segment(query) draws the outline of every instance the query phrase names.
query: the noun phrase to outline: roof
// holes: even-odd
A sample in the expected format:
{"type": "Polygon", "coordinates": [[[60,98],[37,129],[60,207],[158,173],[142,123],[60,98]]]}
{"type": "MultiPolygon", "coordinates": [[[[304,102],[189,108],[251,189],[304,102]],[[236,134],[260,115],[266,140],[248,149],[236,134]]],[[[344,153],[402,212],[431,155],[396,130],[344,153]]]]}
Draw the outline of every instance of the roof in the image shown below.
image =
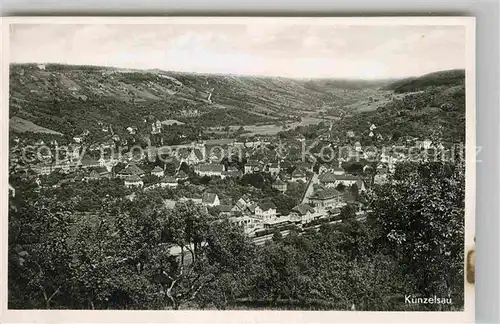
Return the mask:
{"type": "Polygon", "coordinates": [[[179,156],[183,159],[192,159],[203,160],[203,154],[199,149],[193,148],[182,148],[178,150],[178,152],[179,156]]]}
{"type": "Polygon", "coordinates": [[[142,181],[140,177],[136,175],[132,175],[128,177],[124,180],[127,182],[138,182],[142,181]]]}
{"type": "Polygon", "coordinates": [[[320,182],[327,183],[332,183],[336,181],[337,180],[337,176],[330,172],[325,172],[318,177],[320,182]]]}
{"type": "Polygon", "coordinates": [[[217,194],[213,193],[204,193],[202,197],[202,201],[203,203],[207,203],[211,204],[214,203],[217,196],[217,194]]]}
{"type": "Polygon", "coordinates": [[[280,167],[278,163],[271,163],[269,167],[272,168],[279,168],[280,167]]]}
{"type": "Polygon", "coordinates": [[[308,204],[301,204],[291,209],[301,215],[304,215],[308,212],[314,213],[315,211],[315,209],[308,204]]]}
{"type": "Polygon", "coordinates": [[[320,189],[316,189],[310,199],[315,199],[324,200],[333,198],[337,197],[341,195],[341,193],[333,188],[318,188],[320,189]]]}
{"type": "Polygon", "coordinates": [[[89,177],[92,178],[99,178],[100,176],[98,172],[94,170],[90,173],[89,177]]]}
{"type": "Polygon", "coordinates": [[[260,162],[256,160],[248,160],[246,164],[244,165],[247,166],[260,166],[260,162]]]}
{"type": "Polygon", "coordinates": [[[186,173],[182,170],[181,170],[176,174],[176,178],[180,179],[185,178],[187,178],[188,177],[186,173]]]}
{"type": "Polygon", "coordinates": [[[150,172],[159,173],[164,171],[158,166],[157,166],[150,172]]]}
{"type": "Polygon", "coordinates": [[[339,175],[335,176],[337,180],[344,180],[355,181],[360,179],[359,177],[351,175],[339,175]]]}
{"type": "Polygon", "coordinates": [[[263,202],[265,203],[260,203],[258,206],[264,211],[270,210],[271,209],[275,209],[277,208],[275,204],[272,202],[263,202]]]}
{"type": "Polygon", "coordinates": [[[247,205],[246,208],[247,209],[252,213],[256,212],[255,211],[256,205],[254,204],[250,204],[252,205],[247,205]]]}
{"type": "Polygon", "coordinates": [[[124,169],[119,172],[119,174],[128,175],[139,175],[144,174],[144,171],[135,165],[136,164],[131,163],[124,169]]]}
{"type": "Polygon", "coordinates": [[[223,212],[230,212],[232,210],[232,206],[230,205],[222,205],[218,206],[220,211],[223,212]]]}
{"type": "Polygon", "coordinates": [[[97,167],[94,169],[97,173],[102,174],[109,173],[109,171],[104,167],[97,167]]]}
{"type": "Polygon", "coordinates": [[[211,164],[201,164],[197,166],[196,165],[196,170],[200,171],[201,172],[221,172],[224,170],[224,166],[219,164],[215,164],[209,163],[211,164]]]}
{"type": "Polygon", "coordinates": [[[83,158],[81,162],[83,166],[84,165],[94,165],[99,164],[99,161],[88,157],[84,157],[86,158],[83,158]]]}
{"type": "Polygon", "coordinates": [[[238,177],[242,175],[242,172],[239,170],[232,170],[230,171],[223,171],[222,174],[225,175],[233,177],[238,177]]]}
{"type": "Polygon", "coordinates": [[[177,180],[171,176],[168,176],[168,175],[164,177],[161,182],[166,183],[177,183],[177,180]]]}
{"type": "Polygon", "coordinates": [[[306,175],[304,171],[300,169],[295,169],[292,174],[292,177],[305,177],[306,175]]]}

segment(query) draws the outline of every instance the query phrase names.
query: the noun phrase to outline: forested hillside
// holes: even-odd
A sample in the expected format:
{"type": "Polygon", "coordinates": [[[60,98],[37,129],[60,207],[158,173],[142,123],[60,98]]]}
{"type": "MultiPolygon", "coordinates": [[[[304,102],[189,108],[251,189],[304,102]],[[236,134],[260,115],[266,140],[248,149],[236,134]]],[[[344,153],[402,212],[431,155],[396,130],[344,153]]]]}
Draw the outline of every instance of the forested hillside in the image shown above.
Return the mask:
{"type": "Polygon", "coordinates": [[[463,71],[445,71],[424,76],[410,81],[396,82],[388,86],[397,92],[406,91],[401,95],[396,95],[388,102],[380,106],[374,111],[361,112],[347,117],[337,123],[342,126],[338,131],[340,136],[347,129],[353,130],[368,143],[375,140],[389,143],[405,136],[420,138],[427,138],[436,137],[451,142],[465,142],[465,110],[466,106],[465,95],[465,76],[463,71]],[[382,138],[369,136],[371,124],[376,124],[377,132],[382,138]]]}
{"type": "Polygon", "coordinates": [[[432,86],[455,86],[464,85],[465,81],[465,70],[455,69],[457,70],[453,70],[441,71],[427,74],[420,77],[409,78],[397,81],[392,83],[387,86],[387,89],[394,90],[394,92],[399,93],[411,92],[420,91],[432,86]]]}

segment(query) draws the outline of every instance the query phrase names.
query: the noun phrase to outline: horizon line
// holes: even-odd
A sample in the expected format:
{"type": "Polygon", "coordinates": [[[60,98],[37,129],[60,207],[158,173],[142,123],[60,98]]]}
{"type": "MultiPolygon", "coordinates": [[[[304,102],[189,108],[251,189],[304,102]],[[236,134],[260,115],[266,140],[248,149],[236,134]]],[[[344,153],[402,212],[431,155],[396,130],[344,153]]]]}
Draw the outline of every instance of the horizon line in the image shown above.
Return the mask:
{"type": "Polygon", "coordinates": [[[438,70],[420,75],[415,75],[396,77],[382,77],[374,78],[352,77],[337,77],[333,76],[329,77],[296,77],[288,76],[270,75],[248,74],[209,72],[182,71],[178,70],[166,70],[159,68],[139,68],[121,67],[110,65],[79,64],[62,63],[51,62],[10,62],[9,65],[56,65],[72,67],[83,66],[87,67],[102,68],[121,70],[153,71],[157,71],[169,73],[179,73],[203,75],[213,75],[226,76],[247,77],[272,78],[277,78],[301,80],[333,80],[356,81],[364,81],[371,82],[395,80],[400,80],[412,78],[416,78],[433,73],[446,71],[461,70],[465,71],[465,68],[457,68],[441,70],[438,70]]]}

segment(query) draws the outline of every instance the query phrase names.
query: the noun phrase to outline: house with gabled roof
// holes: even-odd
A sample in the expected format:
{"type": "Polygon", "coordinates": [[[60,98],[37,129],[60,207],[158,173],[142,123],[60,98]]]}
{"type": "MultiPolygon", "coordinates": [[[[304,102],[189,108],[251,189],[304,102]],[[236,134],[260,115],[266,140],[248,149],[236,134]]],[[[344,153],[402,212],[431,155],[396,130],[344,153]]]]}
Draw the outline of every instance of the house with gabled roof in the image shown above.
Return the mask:
{"type": "Polygon", "coordinates": [[[302,224],[308,223],[316,218],[320,217],[320,214],[316,213],[316,211],[311,205],[304,203],[297,206],[296,206],[292,209],[292,213],[290,216],[291,218],[295,217],[299,218],[302,224]]]}
{"type": "Polygon", "coordinates": [[[357,184],[358,190],[363,191],[367,190],[364,181],[361,177],[357,176],[350,175],[346,174],[348,175],[339,175],[335,176],[336,181],[335,183],[335,187],[336,187],[341,184],[347,187],[352,186],[353,184],[357,184]]]}
{"type": "Polygon", "coordinates": [[[293,172],[291,176],[291,181],[298,182],[298,181],[307,182],[307,177],[306,172],[299,168],[296,168],[293,172]]]}
{"type": "Polygon", "coordinates": [[[262,165],[259,161],[255,160],[248,160],[244,167],[244,173],[246,174],[256,172],[258,172],[262,170],[262,165]]]}
{"type": "Polygon", "coordinates": [[[255,216],[263,220],[264,221],[269,220],[277,216],[276,208],[277,209],[276,205],[272,202],[263,202],[265,203],[260,203],[255,206],[254,212],[255,216]]]}
{"type": "Polygon", "coordinates": [[[230,216],[232,212],[231,213],[232,207],[231,205],[222,205],[222,204],[218,206],[219,211],[219,215],[224,216],[230,216]]]}
{"type": "Polygon", "coordinates": [[[200,164],[195,166],[194,172],[200,176],[215,176],[222,177],[222,173],[224,170],[224,166],[220,164],[208,163],[203,163],[205,164],[200,164]]]}
{"type": "Polygon", "coordinates": [[[134,163],[130,163],[126,168],[120,171],[117,175],[118,178],[126,178],[132,176],[136,176],[140,177],[144,176],[145,172],[141,169],[134,163]]]}
{"type": "Polygon", "coordinates": [[[312,204],[316,209],[321,210],[327,210],[339,207],[344,204],[342,197],[342,193],[333,188],[325,188],[321,186],[317,186],[314,190],[313,194],[308,197],[309,204],[312,204]]]}
{"type": "Polygon", "coordinates": [[[85,180],[98,180],[100,179],[100,175],[99,174],[96,170],[92,170],[89,175],[85,177],[85,180]]]}
{"type": "Polygon", "coordinates": [[[184,150],[180,150],[179,154],[181,158],[181,164],[184,162],[189,165],[196,165],[200,163],[204,162],[204,155],[202,151],[196,148],[192,148],[194,149],[189,149],[188,151],[184,150]]]}
{"type": "Polygon", "coordinates": [[[243,174],[240,170],[234,167],[230,167],[225,171],[223,171],[221,175],[222,179],[228,178],[240,178],[243,174]]]}
{"type": "Polygon", "coordinates": [[[178,182],[174,177],[167,175],[165,176],[164,176],[160,183],[161,185],[161,187],[166,187],[175,188],[178,186],[178,182]]]}
{"type": "Polygon", "coordinates": [[[220,205],[220,201],[218,195],[215,193],[209,193],[207,192],[203,194],[202,199],[202,204],[209,207],[218,206],[220,205]]]}
{"type": "Polygon", "coordinates": [[[279,178],[277,178],[275,182],[272,185],[273,188],[283,193],[286,192],[287,188],[287,182],[284,181],[279,178]]]}
{"type": "Polygon", "coordinates": [[[124,181],[124,185],[128,188],[135,187],[143,187],[144,185],[144,184],[141,178],[137,175],[131,175],[127,177],[126,177],[124,181]]]}
{"type": "Polygon", "coordinates": [[[89,168],[93,168],[101,166],[99,160],[96,160],[86,156],[81,161],[81,167],[85,169],[89,168]]]}
{"type": "Polygon", "coordinates": [[[335,187],[336,185],[336,181],[337,181],[336,177],[334,173],[330,171],[329,171],[319,175],[318,179],[320,183],[326,187],[335,187]]]}
{"type": "Polygon", "coordinates": [[[188,175],[182,170],[180,170],[180,171],[176,173],[175,177],[178,182],[183,181],[189,180],[187,179],[189,178],[188,175]]]}
{"type": "Polygon", "coordinates": [[[164,170],[159,167],[160,166],[154,166],[156,167],[152,169],[151,174],[153,176],[159,177],[163,177],[164,175],[164,170]]]}
{"type": "Polygon", "coordinates": [[[269,166],[269,173],[274,176],[274,175],[278,175],[280,172],[281,171],[280,164],[279,162],[275,163],[270,163],[269,166]]]}

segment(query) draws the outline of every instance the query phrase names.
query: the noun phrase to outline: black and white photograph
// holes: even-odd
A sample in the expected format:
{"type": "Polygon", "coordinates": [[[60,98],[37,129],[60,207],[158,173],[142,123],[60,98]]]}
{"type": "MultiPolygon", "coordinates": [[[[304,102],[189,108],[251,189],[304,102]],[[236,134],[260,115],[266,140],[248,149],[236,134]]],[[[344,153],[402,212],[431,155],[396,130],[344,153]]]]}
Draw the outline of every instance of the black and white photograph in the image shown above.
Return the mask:
{"type": "Polygon", "coordinates": [[[8,215],[2,220],[9,230],[2,253],[7,254],[6,295],[8,310],[167,310],[399,312],[464,312],[473,301],[464,288],[475,281],[466,247],[473,239],[474,197],[468,187],[474,179],[474,140],[473,87],[473,18],[394,18],[325,19],[249,18],[174,18],[163,20],[56,20],[11,22],[8,27],[8,88],[3,95],[8,97],[8,155],[8,215]]]}

